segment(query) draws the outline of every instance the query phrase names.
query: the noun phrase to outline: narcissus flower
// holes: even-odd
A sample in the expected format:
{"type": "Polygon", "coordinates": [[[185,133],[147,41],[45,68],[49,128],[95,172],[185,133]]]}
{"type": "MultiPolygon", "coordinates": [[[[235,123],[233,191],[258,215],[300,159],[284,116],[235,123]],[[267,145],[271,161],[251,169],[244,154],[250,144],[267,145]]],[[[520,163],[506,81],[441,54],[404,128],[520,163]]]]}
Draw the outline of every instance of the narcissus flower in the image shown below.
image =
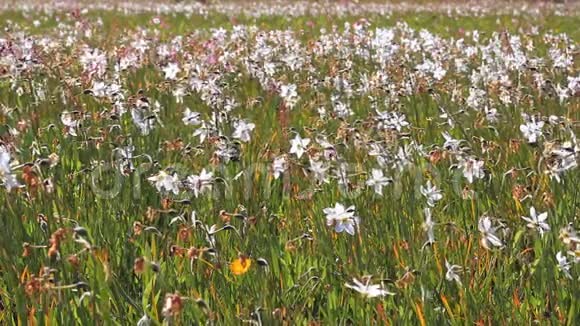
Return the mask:
{"type": "Polygon", "coordinates": [[[504,245],[500,238],[496,235],[497,227],[493,227],[490,217],[484,216],[479,219],[478,228],[481,234],[481,243],[484,248],[489,250],[493,246],[502,248],[504,245]]]}
{"type": "Polygon", "coordinates": [[[175,194],[179,194],[179,186],[180,184],[178,175],[174,173],[170,174],[164,171],[160,171],[158,174],[148,178],[148,182],[149,181],[156,187],[157,191],[162,192],[171,192],[175,194]]]}
{"type": "Polygon", "coordinates": [[[431,209],[427,207],[424,210],[425,217],[425,221],[422,225],[423,229],[427,234],[427,241],[423,244],[422,248],[424,248],[429,245],[435,243],[435,239],[434,230],[435,223],[433,222],[432,217],[431,209]]]}
{"type": "Polygon", "coordinates": [[[187,125],[191,125],[196,126],[202,124],[201,115],[199,112],[194,112],[192,111],[188,108],[186,108],[185,112],[184,110],[182,121],[187,125]]]}
{"type": "Polygon", "coordinates": [[[437,187],[431,184],[431,181],[427,181],[427,183],[425,187],[421,186],[420,189],[421,194],[426,197],[428,205],[431,207],[434,207],[436,202],[442,199],[443,197],[441,190],[437,189],[437,187]]]}
{"type": "Polygon", "coordinates": [[[165,79],[174,80],[176,79],[178,73],[181,72],[181,69],[180,69],[178,64],[174,63],[169,63],[167,66],[162,69],[164,73],[165,77],[165,79]]]}
{"type": "Polygon", "coordinates": [[[276,158],[275,158],[273,163],[272,166],[272,170],[274,178],[275,179],[277,179],[286,171],[287,167],[287,161],[285,156],[280,156],[276,158]]]}
{"type": "Polygon", "coordinates": [[[0,146],[0,178],[4,183],[4,185],[8,191],[19,186],[20,185],[12,171],[11,164],[10,166],[11,156],[9,151],[5,146],[0,146]]]}
{"type": "Polygon", "coordinates": [[[389,295],[394,295],[394,293],[387,291],[382,285],[378,284],[370,284],[370,278],[367,279],[365,283],[360,282],[357,278],[353,278],[353,284],[345,283],[345,287],[352,289],[358,292],[367,298],[371,298],[389,295]]]}
{"type": "Polygon", "coordinates": [[[366,181],[366,185],[369,187],[373,187],[376,194],[378,195],[382,195],[382,188],[387,185],[393,182],[392,178],[385,177],[382,170],[380,169],[372,169],[371,174],[371,178],[370,178],[366,181]]]}
{"type": "Polygon", "coordinates": [[[464,176],[470,184],[474,182],[474,180],[478,179],[482,179],[485,175],[483,170],[484,162],[473,158],[468,158],[462,160],[460,164],[462,168],[464,176]]]}
{"type": "Polygon", "coordinates": [[[527,222],[527,226],[530,228],[535,229],[540,233],[540,237],[544,235],[545,231],[550,231],[550,227],[546,222],[547,216],[548,216],[547,212],[544,212],[538,215],[535,208],[531,206],[530,211],[530,217],[524,216],[520,217],[527,222]]]}
{"type": "Polygon", "coordinates": [[[520,130],[525,138],[527,139],[528,143],[536,143],[538,139],[542,136],[542,129],[544,125],[544,121],[535,121],[535,119],[531,119],[533,120],[527,122],[524,124],[520,125],[520,130]]]}
{"type": "Polygon", "coordinates": [[[213,182],[214,178],[213,177],[213,172],[208,172],[203,168],[199,175],[191,175],[186,178],[185,184],[194,194],[196,198],[200,195],[212,190],[213,182]]]}
{"type": "Polygon", "coordinates": [[[297,158],[300,159],[305,151],[307,147],[310,142],[310,138],[301,138],[299,134],[296,134],[296,137],[292,140],[291,141],[291,148],[289,153],[292,154],[296,154],[297,158]]]}
{"type": "Polygon", "coordinates": [[[234,122],[234,124],[235,130],[232,136],[232,138],[237,139],[239,139],[244,142],[249,142],[251,138],[251,133],[254,129],[256,125],[253,123],[249,122],[245,120],[241,120],[234,122]]]}
{"type": "Polygon", "coordinates": [[[75,119],[74,114],[68,111],[63,111],[60,117],[61,121],[65,127],[67,134],[73,136],[77,136],[77,130],[80,126],[80,122],[79,121],[75,119]]]}
{"type": "Polygon", "coordinates": [[[572,266],[570,262],[568,261],[566,256],[561,253],[563,252],[558,252],[556,255],[556,259],[558,263],[558,268],[567,278],[572,279],[572,277],[570,273],[571,266],[572,266]]]}
{"type": "Polygon", "coordinates": [[[336,203],[334,208],[326,208],[322,211],[326,214],[327,225],[330,226],[334,225],[336,232],[340,233],[344,231],[351,235],[355,235],[355,226],[358,226],[359,222],[359,217],[355,216],[355,206],[351,206],[346,209],[341,203],[336,203]]]}
{"type": "Polygon", "coordinates": [[[463,268],[461,267],[462,266],[450,264],[446,259],[445,263],[446,269],[447,270],[445,276],[446,280],[451,281],[455,281],[459,286],[463,286],[459,275],[463,272],[463,268]]]}

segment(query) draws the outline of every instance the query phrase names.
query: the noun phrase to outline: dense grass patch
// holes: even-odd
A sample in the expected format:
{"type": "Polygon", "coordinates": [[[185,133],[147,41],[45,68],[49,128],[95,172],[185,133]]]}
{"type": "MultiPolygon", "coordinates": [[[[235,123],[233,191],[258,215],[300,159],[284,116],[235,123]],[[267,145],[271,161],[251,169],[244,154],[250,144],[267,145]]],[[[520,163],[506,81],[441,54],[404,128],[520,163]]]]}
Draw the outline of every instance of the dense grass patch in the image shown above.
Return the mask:
{"type": "Polygon", "coordinates": [[[579,16],[548,11],[470,15],[419,10],[381,15],[371,12],[339,15],[236,15],[215,9],[203,14],[132,12],[109,10],[67,11],[7,11],[0,13],[3,34],[0,38],[0,177],[4,186],[0,193],[0,324],[114,325],[147,324],[369,324],[520,324],[534,322],[574,325],[579,321],[579,185],[580,76],[578,70],[579,16]]]}

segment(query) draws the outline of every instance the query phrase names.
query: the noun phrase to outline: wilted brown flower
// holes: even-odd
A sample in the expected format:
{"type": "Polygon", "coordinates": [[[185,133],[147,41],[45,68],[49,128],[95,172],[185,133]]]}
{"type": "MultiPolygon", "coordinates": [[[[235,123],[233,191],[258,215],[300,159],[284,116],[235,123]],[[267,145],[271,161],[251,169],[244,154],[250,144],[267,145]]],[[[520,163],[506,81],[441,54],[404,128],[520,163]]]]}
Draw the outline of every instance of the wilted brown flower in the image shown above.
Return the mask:
{"type": "Polygon", "coordinates": [[[512,187],[512,196],[514,200],[518,201],[522,201],[528,194],[527,188],[526,187],[522,185],[517,184],[512,187]]]}
{"type": "Polygon", "coordinates": [[[181,296],[177,293],[173,294],[166,294],[165,298],[165,302],[162,311],[162,315],[167,318],[176,316],[182,311],[183,307],[183,301],[181,296]]]}
{"type": "Polygon", "coordinates": [[[543,204],[549,207],[554,207],[555,205],[553,194],[549,192],[544,192],[542,195],[543,204]]]}
{"type": "Polygon", "coordinates": [[[222,222],[226,223],[226,224],[230,222],[231,218],[231,214],[226,212],[225,210],[221,210],[219,214],[219,216],[222,221],[222,222]]]}
{"type": "Polygon", "coordinates": [[[143,273],[145,268],[145,259],[142,257],[140,257],[135,259],[133,268],[134,272],[134,273],[138,275],[143,273]]]}
{"type": "Polygon", "coordinates": [[[172,245],[170,248],[170,255],[172,256],[183,257],[187,251],[185,248],[176,245],[172,245]]]}
{"type": "Polygon", "coordinates": [[[192,229],[186,226],[182,226],[178,232],[178,236],[181,241],[185,242],[189,241],[188,240],[192,235],[192,229]]]}
{"type": "Polygon", "coordinates": [[[41,281],[33,274],[29,277],[31,278],[26,282],[25,287],[25,291],[27,295],[32,297],[36,294],[41,291],[42,287],[42,285],[41,281]]]}
{"type": "Polygon", "coordinates": [[[40,184],[40,181],[38,177],[36,172],[33,170],[33,166],[31,165],[25,165],[22,170],[22,179],[23,179],[25,183],[31,191],[35,192],[40,184]]]}
{"type": "Polygon", "coordinates": [[[137,221],[136,220],[133,224],[133,234],[136,236],[142,235],[141,234],[143,230],[143,226],[141,222],[137,221]]]}
{"type": "Polygon", "coordinates": [[[470,187],[466,185],[462,190],[462,191],[461,195],[463,200],[471,199],[473,198],[474,192],[470,187]]]}
{"type": "Polygon", "coordinates": [[[412,284],[414,281],[416,277],[413,270],[407,270],[403,276],[396,281],[395,280],[395,285],[399,288],[405,288],[412,284]]]}
{"type": "Polygon", "coordinates": [[[166,141],[164,142],[165,150],[168,151],[179,151],[183,149],[184,145],[183,141],[181,138],[177,138],[177,139],[166,141]]]}
{"type": "Polygon", "coordinates": [[[437,164],[443,157],[442,151],[438,150],[434,150],[429,153],[429,159],[430,163],[435,164],[437,164]]]}
{"type": "Polygon", "coordinates": [[[170,198],[163,198],[161,204],[163,210],[168,210],[173,202],[170,198]]]}
{"type": "Polygon", "coordinates": [[[514,153],[518,152],[521,145],[521,140],[517,139],[510,139],[509,142],[509,148],[512,153],[514,153]]]}
{"type": "Polygon", "coordinates": [[[23,249],[22,257],[28,257],[30,255],[31,251],[30,244],[26,242],[22,245],[23,249]]]}
{"type": "Polygon", "coordinates": [[[63,228],[59,228],[52,234],[50,239],[49,240],[49,246],[48,255],[50,258],[54,258],[58,256],[61,242],[64,237],[65,237],[67,230],[63,228]]]}
{"type": "Polygon", "coordinates": [[[155,209],[154,208],[149,206],[145,214],[148,221],[151,222],[155,221],[158,217],[159,216],[159,212],[155,209]]]}
{"type": "Polygon", "coordinates": [[[29,125],[29,121],[25,120],[19,120],[17,124],[17,127],[18,131],[23,132],[27,129],[29,125]]]}
{"type": "Polygon", "coordinates": [[[204,253],[209,251],[212,250],[212,249],[204,247],[205,248],[202,248],[190,247],[187,252],[189,258],[192,259],[199,259],[203,257],[204,253]]]}
{"type": "Polygon", "coordinates": [[[73,267],[77,268],[79,266],[80,262],[78,255],[74,254],[68,257],[67,260],[73,267]]]}

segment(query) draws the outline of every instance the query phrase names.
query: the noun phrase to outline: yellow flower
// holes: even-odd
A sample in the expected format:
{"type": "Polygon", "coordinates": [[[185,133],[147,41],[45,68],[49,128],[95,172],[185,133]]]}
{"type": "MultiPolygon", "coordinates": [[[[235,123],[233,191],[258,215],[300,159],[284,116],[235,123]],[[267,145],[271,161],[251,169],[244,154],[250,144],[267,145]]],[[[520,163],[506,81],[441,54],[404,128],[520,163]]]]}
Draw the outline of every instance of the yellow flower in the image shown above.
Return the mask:
{"type": "Polygon", "coordinates": [[[242,255],[241,255],[233,261],[230,265],[230,269],[233,274],[236,275],[241,275],[245,273],[249,270],[250,267],[252,262],[251,259],[246,256],[242,255]]]}

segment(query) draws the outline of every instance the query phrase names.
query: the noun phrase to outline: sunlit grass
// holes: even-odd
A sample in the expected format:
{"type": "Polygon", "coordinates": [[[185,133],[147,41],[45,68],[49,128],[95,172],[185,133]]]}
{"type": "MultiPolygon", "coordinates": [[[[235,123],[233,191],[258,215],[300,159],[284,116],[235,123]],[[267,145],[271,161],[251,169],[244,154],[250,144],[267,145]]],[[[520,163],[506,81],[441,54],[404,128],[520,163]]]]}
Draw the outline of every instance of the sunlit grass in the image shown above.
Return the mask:
{"type": "MultiPolygon", "coordinates": [[[[468,111],[454,129],[439,122],[440,107],[456,113],[466,106],[452,100],[453,84],[467,97],[470,86],[469,75],[455,75],[435,84],[418,86],[411,95],[399,95],[399,102],[384,104],[403,113],[412,127],[393,146],[408,144],[407,138],[426,146],[444,143],[443,131],[470,144],[473,155],[485,160],[486,177],[468,185],[452,166],[452,154],[439,160],[413,155],[414,164],[396,173],[394,185],[385,186],[381,197],[365,184],[377,162],[355,143],[357,139],[374,136],[372,98],[357,95],[350,102],[352,118],[320,120],[317,109],[330,101],[334,90],[314,91],[305,71],[285,72],[277,79],[297,85],[300,102],[287,112],[278,93],[266,90],[239,65],[228,76],[228,94],[241,104],[230,113],[255,123],[250,142],[240,142],[241,159],[226,163],[214,157],[215,143],[200,143],[193,126],[183,125],[183,111],[187,106],[211,121],[214,111],[193,91],[179,104],[172,92],[181,81],[166,81],[154,54],[141,67],[120,73],[128,109],[141,95],[160,105],[159,124],[149,135],[142,135],[127,113],[116,121],[105,114],[113,109],[110,102],[94,98],[85,91],[93,86],[79,63],[81,48],[74,45],[41,56],[44,69],[18,78],[21,96],[11,84],[9,69],[0,80],[0,104],[7,109],[0,115],[2,143],[13,145],[12,156],[21,164],[58,154],[58,163],[29,173],[15,169],[23,188],[0,192],[0,324],[133,325],[146,316],[154,323],[231,325],[249,321],[269,325],[472,324],[527,324],[532,322],[577,325],[580,307],[577,263],[572,269],[573,280],[566,278],[558,268],[555,253],[566,250],[558,231],[579,218],[578,168],[567,173],[560,184],[549,178],[538,161],[544,148],[526,144],[519,129],[522,112],[531,113],[523,100],[517,105],[501,105],[502,121],[490,129],[482,112],[468,111]],[[344,161],[350,164],[351,185],[345,191],[334,180],[317,184],[307,170],[309,152],[299,159],[292,155],[290,168],[278,179],[271,174],[272,158],[288,152],[296,132],[314,141],[319,132],[331,136],[344,161]],[[213,181],[212,190],[199,196],[160,194],[148,179],[169,166],[183,177],[206,169],[221,179],[213,181]],[[324,210],[337,204],[353,205],[360,220],[353,237],[326,224],[324,210]],[[505,248],[492,250],[482,248],[478,222],[485,215],[507,226],[505,248]],[[430,179],[445,196],[432,207],[437,242],[425,246],[425,200],[419,190],[430,179]],[[131,143],[142,157],[133,160],[137,170],[124,176],[117,168],[99,168],[115,161],[114,149],[131,143]],[[552,229],[543,236],[526,227],[520,216],[529,216],[530,205],[547,212],[552,229]],[[366,298],[344,284],[374,276],[369,284],[380,284],[395,295],[366,298]],[[59,115],[65,110],[87,114],[76,136],[68,136],[59,115]],[[460,284],[446,279],[446,262],[463,267],[460,284]],[[531,197],[521,203],[513,193],[517,185],[525,186],[531,197]],[[50,177],[54,190],[37,183],[50,177]],[[40,100],[35,91],[43,87],[46,97],[40,100]],[[522,172],[505,175],[512,167],[522,172]],[[493,144],[486,151],[482,139],[493,144]],[[204,229],[215,224],[214,233],[204,229]],[[20,128],[16,136],[9,128],[20,128]]],[[[232,29],[235,24],[256,25],[261,31],[292,30],[304,48],[321,36],[321,29],[343,31],[345,22],[354,23],[364,17],[251,17],[160,15],[161,27],[152,24],[153,14],[124,14],[103,11],[87,13],[82,20],[89,25],[100,19],[104,27],[76,40],[112,53],[123,50],[139,28],[160,30],[147,36],[154,45],[193,34],[184,51],[196,58],[207,54],[201,44],[209,39],[212,28],[232,29]]],[[[444,38],[468,38],[476,28],[487,41],[494,32],[519,34],[540,43],[543,33],[567,33],[577,49],[579,16],[516,16],[450,17],[422,12],[382,17],[373,14],[366,17],[372,28],[387,27],[403,22],[418,31],[424,28],[444,38]],[[530,33],[538,25],[537,36],[530,33]]],[[[540,95],[529,72],[521,72],[522,96],[544,116],[559,115],[576,123],[571,129],[577,133],[580,114],[578,95],[562,105],[558,98],[540,95]]],[[[22,30],[36,37],[45,35],[59,39],[57,18],[70,28],[75,20],[63,13],[44,14],[1,12],[0,22],[13,21],[11,36],[22,30]]],[[[334,54],[313,58],[319,70],[335,77],[342,62],[334,54]]],[[[566,70],[541,70],[557,84],[578,75],[577,64],[566,70]]],[[[385,67],[393,83],[401,83],[413,67],[385,67]]],[[[361,59],[354,63],[355,76],[382,69],[361,59]]],[[[554,127],[553,139],[568,140],[570,136],[554,127]]],[[[183,65],[189,61],[182,52],[174,57],[183,65]]],[[[223,133],[231,136],[234,128],[224,122],[223,133]]],[[[375,91],[371,95],[384,101],[386,92],[375,91]]],[[[547,48],[534,49],[536,56],[546,56],[547,48]]],[[[421,63],[421,52],[411,62],[421,63]]],[[[379,135],[389,144],[387,133],[379,135]]]]}

